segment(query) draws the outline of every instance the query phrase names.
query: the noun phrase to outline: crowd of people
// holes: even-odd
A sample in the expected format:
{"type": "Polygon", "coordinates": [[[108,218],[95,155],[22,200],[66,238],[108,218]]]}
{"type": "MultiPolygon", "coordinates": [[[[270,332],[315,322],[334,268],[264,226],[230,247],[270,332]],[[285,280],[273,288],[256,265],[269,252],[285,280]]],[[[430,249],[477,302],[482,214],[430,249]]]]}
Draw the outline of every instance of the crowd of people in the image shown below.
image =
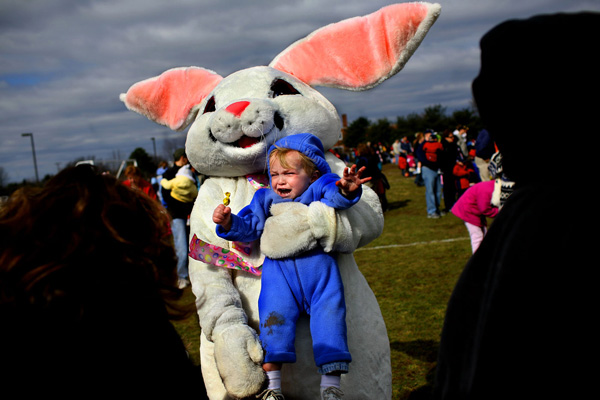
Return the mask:
{"type": "Polygon", "coordinates": [[[390,147],[381,143],[361,143],[346,156],[347,162],[351,161],[367,168],[366,176],[372,177],[372,181],[367,184],[380,196],[383,211],[387,210],[388,204],[385,192],[389,185],[382,169],[383,164],[392,163],[398,166],[403,176],[413,178],[416,185],[425,187],[427,218],[439,218],[449,213],[460,197],[473,185],[480,182],[495,180],[501,176],[496,171],[490,172],[490,159],[499,152],[486,129],[481,130],[477,136],[468,137],[469,127],[460,124],[453,130],[447,129],[442,132],[435,132],[431,129],[415,133],[410,139],[407,135],[395,140],[390,147]]]}
{"type": "Polygon", "coordinates": [[[437,133],[430,129],[415,134],[412,141],[405,136],[395,141],[389,148],[383,145],[360,144],[353,154],[357,164],[367,166],[366,176],[374,177],[374,181],[368,183],[380,196],[383,212],[389,207],[384,191],[390,186],[381,171],[383,163],[392,163],[398,166],[404,177],[414,176],[416,185],[425,187],[426,212],[428,218],[439,218],[450,213],[462,220],[470,237],[473,254],[477,250],[487,231],[488,223],[487,219],[495,217],[513,189],[514,182],[507,177],[502,168],[502,156],[487,130],[483,129],[474,137],[469,138],[467,134],[469,130],[468,126],[460,125],[454,130],[446,129],[441,133],[437,133]]]}

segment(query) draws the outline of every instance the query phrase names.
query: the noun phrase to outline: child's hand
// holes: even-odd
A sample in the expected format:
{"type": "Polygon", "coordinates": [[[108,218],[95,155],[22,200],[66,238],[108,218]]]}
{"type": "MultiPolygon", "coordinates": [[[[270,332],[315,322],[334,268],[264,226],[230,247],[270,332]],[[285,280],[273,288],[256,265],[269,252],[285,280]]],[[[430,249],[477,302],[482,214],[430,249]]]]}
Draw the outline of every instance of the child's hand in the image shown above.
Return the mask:
{"type": "Polygon", "coordinates": [[[357,170],[357,165],[353,165],[349,168],[344,169],[342,178],[335,183],[340,189],[343,195],[347,196],[359,189],[362,184],[372,179],[371,177],[361,178],[362,173],[365,171],[366,167],[362,167],[357,170]]]}
{"type": "Polygon", "coordinates": [[[232,224],[231,211],[230,207],[226,207],[224,204],[219,204],[215,209],[213,213],[213,222],[221,226],[225,231],[230,231],[232,224]]]}

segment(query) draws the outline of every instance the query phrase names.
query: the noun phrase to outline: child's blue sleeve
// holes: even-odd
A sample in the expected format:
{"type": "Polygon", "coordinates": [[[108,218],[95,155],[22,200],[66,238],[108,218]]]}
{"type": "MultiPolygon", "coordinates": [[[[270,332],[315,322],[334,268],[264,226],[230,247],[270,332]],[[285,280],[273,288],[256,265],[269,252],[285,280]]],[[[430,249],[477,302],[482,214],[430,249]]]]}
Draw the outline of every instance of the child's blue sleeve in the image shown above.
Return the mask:
{"type": "Polygon", "coordinates": [[[269,203],[266,198],[269,191],[268,189],[260,189],[255,194],[250,204],[242,209],[238,214],[232,214],[232,226],[230,230],[226,231],[219,225],[216,226],[216,234],[220,237],[227,240],[232,241],[250,242],[259,239],[263,231],[265,222],[268,216],[269,203]]]}

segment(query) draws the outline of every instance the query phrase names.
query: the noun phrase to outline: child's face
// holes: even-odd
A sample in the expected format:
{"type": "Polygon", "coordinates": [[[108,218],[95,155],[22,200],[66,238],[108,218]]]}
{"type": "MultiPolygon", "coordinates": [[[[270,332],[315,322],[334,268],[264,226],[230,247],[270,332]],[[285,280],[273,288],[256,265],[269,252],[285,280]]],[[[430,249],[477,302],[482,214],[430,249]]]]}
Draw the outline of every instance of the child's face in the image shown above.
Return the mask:
{"type": "Polygon", "coordinates": [[[300,157],[298,153],[294,151],[287,154],[285,158],[290,168],[284,168],[277,158],[272,159],[270,166],[271,180],[272,189],[281,197],[287,199],[294,199],[302,194],[316,178],[307,174],[302,167],[300,157]]]}

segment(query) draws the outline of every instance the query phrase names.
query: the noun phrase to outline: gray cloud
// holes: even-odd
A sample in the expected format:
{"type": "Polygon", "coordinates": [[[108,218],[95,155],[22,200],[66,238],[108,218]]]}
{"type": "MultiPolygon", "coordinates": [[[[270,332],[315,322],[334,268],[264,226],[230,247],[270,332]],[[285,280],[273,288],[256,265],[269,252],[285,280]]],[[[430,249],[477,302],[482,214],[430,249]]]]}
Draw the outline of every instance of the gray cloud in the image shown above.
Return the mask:
{"type": "MultiPolygon", "coordinates": [[[[214,0],[65,0],[1,0],[0,5],[0,163],[13,182],[34,177],[29,139],[20,136],[24,132],[34,132],[39,174],[56,173],[58,166],[79,157],[93,155],[101,159],[111,159],[115,153],[125,157],[137,147],[143,147],[152,155],[151,136],[157,139],[157,151],[161,151],[161,141],[180,136],[125,109],[117,96],[135,82],[157,75],[169,68],[196,65],[211,69],[224,76],[243,68],[267,64],[287,46],[321,26],[354,16],[367,14],[394,1],[335,0],[303,1],[257,0],[251,2],[214,0]]],[[[440,0],[442,14],[403,71],[371,91],[356,93],[325,89],[321,90],[351,121],[359,117],[389,118],[421,111],[427,106],[441,104],[449,110],[464,108],[471,105],[470,84],[479,69],[479,39],[488,30],[503,20],[559,11],[600,10],[598,0],[440,0]]]]}

